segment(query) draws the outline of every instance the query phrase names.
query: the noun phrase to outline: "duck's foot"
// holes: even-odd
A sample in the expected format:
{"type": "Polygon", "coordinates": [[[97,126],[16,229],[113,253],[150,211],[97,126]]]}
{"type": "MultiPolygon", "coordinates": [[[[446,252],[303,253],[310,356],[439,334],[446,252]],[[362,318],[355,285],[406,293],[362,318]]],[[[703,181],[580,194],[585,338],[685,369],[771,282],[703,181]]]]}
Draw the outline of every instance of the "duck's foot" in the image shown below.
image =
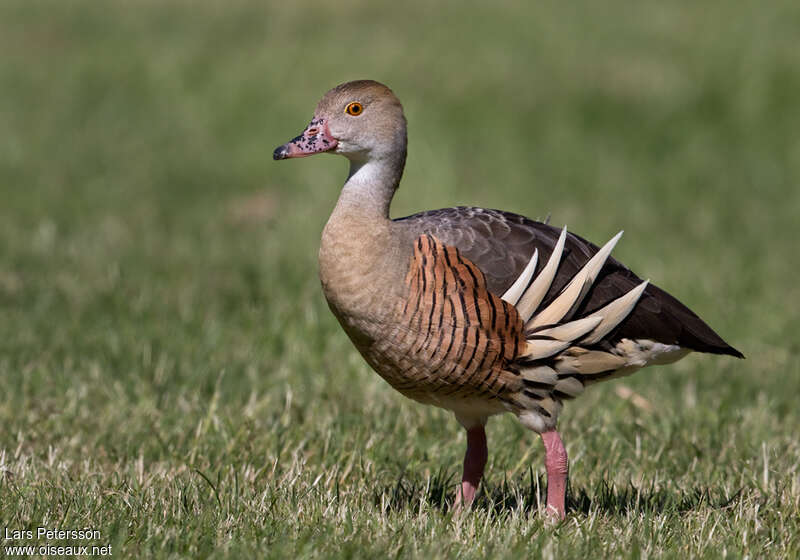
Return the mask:
{"type": "Polygon", "coordinates": [[[565,502],[568,473],[568,459],[566,450],[556,429],[541,434],[545,449],[545,457],[547,476],[547,512],[551,519],[558,521],[565,519],[565,502]]]}
{"type": "Polygon", "coordinates": [[[484,425],[478,425],[467,430],[467,448],[464,459],[462,482],[454,504],[454,511],[460,511],[467,508],[473,503],[481,479],[483,474],[488,455],[487,443],[484,425]]]}

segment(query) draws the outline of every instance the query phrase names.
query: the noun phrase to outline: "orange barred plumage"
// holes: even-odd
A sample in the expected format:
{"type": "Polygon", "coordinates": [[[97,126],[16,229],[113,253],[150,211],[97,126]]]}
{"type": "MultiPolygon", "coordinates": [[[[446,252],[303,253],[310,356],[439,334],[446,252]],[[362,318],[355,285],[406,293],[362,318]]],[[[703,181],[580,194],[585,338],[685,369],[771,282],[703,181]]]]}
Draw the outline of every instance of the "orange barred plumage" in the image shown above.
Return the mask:
{"type": "Polygon", "coordinates": [[[419,393],[433,393],[442,398],[454,397],[458,398],[479,397],[504,399],[509,388],[503,374],[523,349],[525,343],[522,320],[514,307],[488,291],[484,275],[472,262],[462,257],[456,248],[443,245],[430,235],[423,235],[416,241],[406,277],[407,296],[402,302],[402,327],[396,329],[383,346],[382,353],[398,357],[404,379],[388,379],[396,389],[421,401],[419,393]]]}

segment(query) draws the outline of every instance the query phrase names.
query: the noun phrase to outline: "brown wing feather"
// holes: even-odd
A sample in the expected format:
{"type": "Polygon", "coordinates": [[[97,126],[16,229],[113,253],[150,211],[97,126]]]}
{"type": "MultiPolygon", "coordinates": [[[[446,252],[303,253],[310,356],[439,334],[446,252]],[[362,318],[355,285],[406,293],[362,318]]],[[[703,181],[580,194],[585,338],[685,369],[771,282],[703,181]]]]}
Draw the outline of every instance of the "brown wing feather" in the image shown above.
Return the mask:
{"type": "MultiPolygon", "coordinates": [[[[506,212],[478,208],[458,207],[429,211],[395,220],[398,229],[412,239],[425,232],[434,235],[443,243],[458,248],[463,256],[471,260],[485,273],[488,290],[494,294],[503,294],[522,271],[536,248],[539,252],[539,264],[536,274],[547,261],[558,238],[560,229],[506,212]]],[[[599,344],[606,345],[624,338],[649,339],[694,350],[742,357],[741,353],[729,345],[693,312],[675,298],[655,285],[650,283],[632,313],[599,344]]],[[[593,312],[632,289],[641,282],[640,278],[613,257],[608,259],[592,288],[576,312],[578,316],[593,312]]],[[[545,298],[543,305],[555,298],[574,275],[598,250],[597,246],[571,233],[567,237],[564,254],[556,276],[545,298]]]]}

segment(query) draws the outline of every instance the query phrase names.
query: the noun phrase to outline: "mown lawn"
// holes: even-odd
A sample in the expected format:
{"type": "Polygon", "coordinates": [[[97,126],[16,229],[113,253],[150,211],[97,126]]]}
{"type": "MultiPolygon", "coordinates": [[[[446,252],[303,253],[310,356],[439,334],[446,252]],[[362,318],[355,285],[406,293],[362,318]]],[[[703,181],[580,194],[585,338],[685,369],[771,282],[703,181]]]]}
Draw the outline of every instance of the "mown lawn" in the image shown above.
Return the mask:
{"type": "MultiPolygon", "coordinates": [[[[795,2],[464,2],[233,2],[8,0],[0,9],[0,530],[94,528],[119,557],[423,557],[800,557],[799,322],[800,273],[800,5],[795,2]],[[627,230],[614,255],[682,299],[747,356],[747,361],[701,356],[596,387],[565,409],[560,425],[571,459],[570,515],[564,524],[549,528],[540,516],[544,473],[542,443],[509,417],[491,421],[488,475],[474,512],[455,516],[449,508],[460,473],[465,435],[449,414],[405,401],[368,369],[330,315],[317,284],[316,257],[319,236],[346,172],[346,162],[328,156],[275,164],[270,152],[303,129],[325,89],[364,76],[388,83],[405,103],[410,137],[408,168],[393,214],[458,204],[484,205],[545,218],[601,243],[621,229],[627,230]]],[[[71,541],[5,540],[1,544],[68,545],[71,541]]]]}

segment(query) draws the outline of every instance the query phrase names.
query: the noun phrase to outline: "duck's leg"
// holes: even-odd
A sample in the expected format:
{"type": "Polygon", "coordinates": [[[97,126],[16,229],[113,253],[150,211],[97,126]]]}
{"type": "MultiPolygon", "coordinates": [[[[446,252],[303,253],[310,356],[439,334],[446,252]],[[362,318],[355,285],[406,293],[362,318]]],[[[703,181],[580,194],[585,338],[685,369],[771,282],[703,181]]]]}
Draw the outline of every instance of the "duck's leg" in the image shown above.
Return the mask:
{"type": "Polygon", "coordinates": [[[540,433],[545,447],[545,459],[547,475],[547,510],[562,521],[565,517],[565,500],[568,472],[568,455],[556,429],[540,433]]]}
{"type": "Polygon", "coordinates": [[[487,443],[484,425],[480,424],[467,429],[467,448],[464,459],[462,481],[460,491],[456,497],[455,508],[460,509],[465,506],[468,507],[473,501],[483,474],[488,455],[487,443]]]}

